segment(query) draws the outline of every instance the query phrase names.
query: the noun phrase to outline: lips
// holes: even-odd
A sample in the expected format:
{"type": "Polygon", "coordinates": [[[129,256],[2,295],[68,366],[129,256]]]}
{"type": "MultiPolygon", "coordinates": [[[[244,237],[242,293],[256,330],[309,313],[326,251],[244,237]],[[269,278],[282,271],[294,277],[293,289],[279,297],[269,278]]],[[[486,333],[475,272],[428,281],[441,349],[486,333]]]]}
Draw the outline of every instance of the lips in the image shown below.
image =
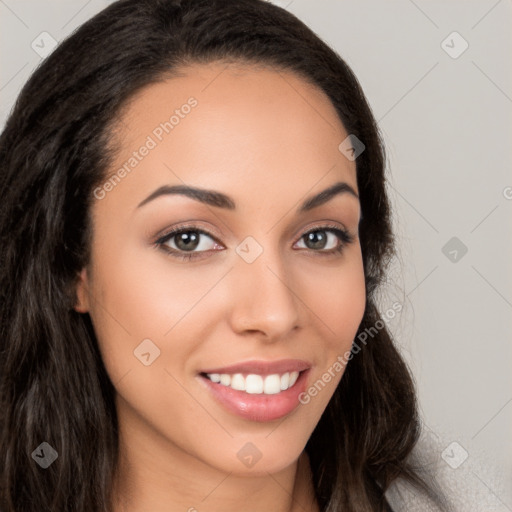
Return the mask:
{"type": "Polygon", "coordinates": [[[300,404],[298,396],[305,390],[311,366],[310,362],[294,359],[285,359],[276,361],[249,361],[221,367],[203,369],[197,377],[201,385],[205,387],[211,397],[220,405],[228,411],[247,420],[261,422],[277,420],[293,412],[300,404]],[[279,386],[276,382],[280,378],[279,386]]]}
{"type": "Polygon", "coordinates": [[[275,394],[270,394],[262,393],[252,394],[223,385],[220,382],[216,383],[200,373],[197,377],[199,382],[207,391],[212,398],[227,411],[247,420],[258,422],[263,422],[276,420],[284,417],[296,410],[300,404],[299,396],[304,392],[307,386],[309,369],[300,372],[296,381],[292,386],[275,394]]]}
{"type": "Polygon", "coordinates": [[[295,359],[282,359],[284,360],[268,361],[250,361],[232,364],[232,365],[222,367],[202,369],[199,373],[208,374],[235,374],[239,373],[244,374],[255,374],[263,376],[274,374],[283,374],[287,372],[300,372],[311,367],[311,364],[307,361],[295,359]]]}

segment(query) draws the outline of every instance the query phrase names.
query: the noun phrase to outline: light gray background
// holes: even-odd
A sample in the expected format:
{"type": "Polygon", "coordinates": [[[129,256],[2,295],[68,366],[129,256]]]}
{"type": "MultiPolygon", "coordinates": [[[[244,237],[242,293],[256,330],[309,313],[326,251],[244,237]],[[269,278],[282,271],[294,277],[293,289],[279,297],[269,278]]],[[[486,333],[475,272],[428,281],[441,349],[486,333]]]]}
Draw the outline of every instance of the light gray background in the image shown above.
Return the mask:
{"type": "MultiPolygon", "coordinates": [[[[358,76],[386,140],[390,177],[390,193],[394,208],[400,258],[394,262],[388,287],[381,300],[381,308],[386,311],[396,299],[405,304],[402,314],[389,324],[417,380],[421,410],[428,431],[445,447],[455,440],[470,456],[458,469],[470,485],[483,487],[492,499],[492,510],[512,510],[511,486],[495,484],[481,469],[482,464],[491,464],[507,482],[512,481],[512,374],[511,370],[512,294],[512,234],[511,114],[512,110],[511,39],[512,2],[508,0],[454,1],[398,0],[389,2],[344,0],[290,0],[275,3],[294,13],[337,50],[358,76]],[[441,248],[454,236],[469,249],[465,256],[460,252],[445,256],[441,248]],[[457,58],[452,58],[443,47],[454,53],[461,48],[462,41],[452,37],[442,43],[455,30],[470,46],[457,58]]],[[[45,31],[58,41],[111,2],[103,0],[0,0],[0,122],[2,126],[20,89],[41,59],[31,46],[45,31]]]]}

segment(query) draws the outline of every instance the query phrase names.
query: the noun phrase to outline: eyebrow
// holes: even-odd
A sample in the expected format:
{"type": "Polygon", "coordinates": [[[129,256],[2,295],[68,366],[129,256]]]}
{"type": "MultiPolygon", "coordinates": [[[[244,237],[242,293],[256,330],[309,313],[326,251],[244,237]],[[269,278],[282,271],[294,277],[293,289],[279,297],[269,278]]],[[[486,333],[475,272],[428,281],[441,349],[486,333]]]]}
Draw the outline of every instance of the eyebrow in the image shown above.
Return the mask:
{"type": "MultiPolygon", "coordinates": [[[[166,185],[158,188],[136,206],[139,208],[153,200],[164,195],[182,195],[211,206],[232,210],[236,209],[235,201],[230,197],[220,192],[183,185],[176,185],[172,186],[166,185]]],[[[299,213],[305,212],[317,207],[327,202],[338,195],[347,193],[355,198],[359,199],[358,195],[351,185],[344,182],[338,182],[315,195],[308,198],[302,203],[298,209],[299,213]]]]}

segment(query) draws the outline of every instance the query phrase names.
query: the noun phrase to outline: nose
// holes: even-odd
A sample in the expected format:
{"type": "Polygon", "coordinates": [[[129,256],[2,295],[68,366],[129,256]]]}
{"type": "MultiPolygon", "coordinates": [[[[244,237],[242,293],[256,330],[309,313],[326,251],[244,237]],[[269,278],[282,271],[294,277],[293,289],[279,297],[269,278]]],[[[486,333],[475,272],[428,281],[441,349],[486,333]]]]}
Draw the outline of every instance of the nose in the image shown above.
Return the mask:
{"type": "Polygon", "coordinates": [[[230,272],[231,302],[230,322],[233,331],[242,334],[249,332],[259,332],[265,341],[276,341],[285,337],[299,326],[299,317],[301,300],[295,289],[297,285],[294,281],[290,268],[287,269],[277,251],[272,253],[267,248],[254,262],[248,263],[241,258],[237,258],[234,270],[230,272]]]}

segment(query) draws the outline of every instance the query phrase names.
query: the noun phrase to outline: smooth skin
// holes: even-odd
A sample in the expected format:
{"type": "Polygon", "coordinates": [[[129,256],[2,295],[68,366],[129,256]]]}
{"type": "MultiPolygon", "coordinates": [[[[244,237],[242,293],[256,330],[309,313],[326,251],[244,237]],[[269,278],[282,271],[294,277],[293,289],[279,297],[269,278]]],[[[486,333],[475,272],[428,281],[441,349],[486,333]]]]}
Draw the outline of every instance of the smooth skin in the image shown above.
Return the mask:
{"type": "Polygon", "coordinates": [[[91,262],[78,277],[76,310],[91,316],[105,366],[116,390],[116,404],[120,428],[121,465],[117,477],[115,512],[170,511],[247,512],[319,511],[314,496],[306,444],[344,373],[340,370],[307,405],[301,404],[285,418],[268,422],[249,421],[231,413],[211,397],[197,373],[203,369],[252,360],[303,359],[311,363],[308,387],[318,380],[353,343],[365,308],[365,284],[358,230],[360,215],[359,198],[348,193],[338,194],[324,204],[300,214],[296,210],[304,200],[338,182],[348,183],[358,195],[355,164],[337,148],[348,135],[325,93],[293,73],[260,66],[217,62],[185,67],[180,75],[146,87],[129,102],[113,135],[121,148],[108,172],[115,173],[152,134],[156,128],[193,96],[198,103],[125,177],[92,206],[93,234],[91,262]],[[237,204],[234,210],[208,205],[181,195],[162,195],[138,208],[138,204],[163,185],[188,185],[226,193],[237,204]],[[165,251],[165,247],[190,254],[179,235],[159,246],[154,243],[172,228],[187,224],[207,232],[191,250],[200,256],[189,262],[165,251]],[[151,339],[161,354],[147,367],[133,353],[144,339],[151,339]],[[250,235],[264,251],[250,264],[235,250],[250,235]],[[250,441],[261,453],[260,461],[248,468],[236,455],[250,441]],[[305,233],[320,228],[326,245],[307,245],[305,233]],[[347,245],[326,227],[326,223],[348,231],[355,238],[347,245]],[[342,245],[341,253],[322,254],[342,245]]]}

